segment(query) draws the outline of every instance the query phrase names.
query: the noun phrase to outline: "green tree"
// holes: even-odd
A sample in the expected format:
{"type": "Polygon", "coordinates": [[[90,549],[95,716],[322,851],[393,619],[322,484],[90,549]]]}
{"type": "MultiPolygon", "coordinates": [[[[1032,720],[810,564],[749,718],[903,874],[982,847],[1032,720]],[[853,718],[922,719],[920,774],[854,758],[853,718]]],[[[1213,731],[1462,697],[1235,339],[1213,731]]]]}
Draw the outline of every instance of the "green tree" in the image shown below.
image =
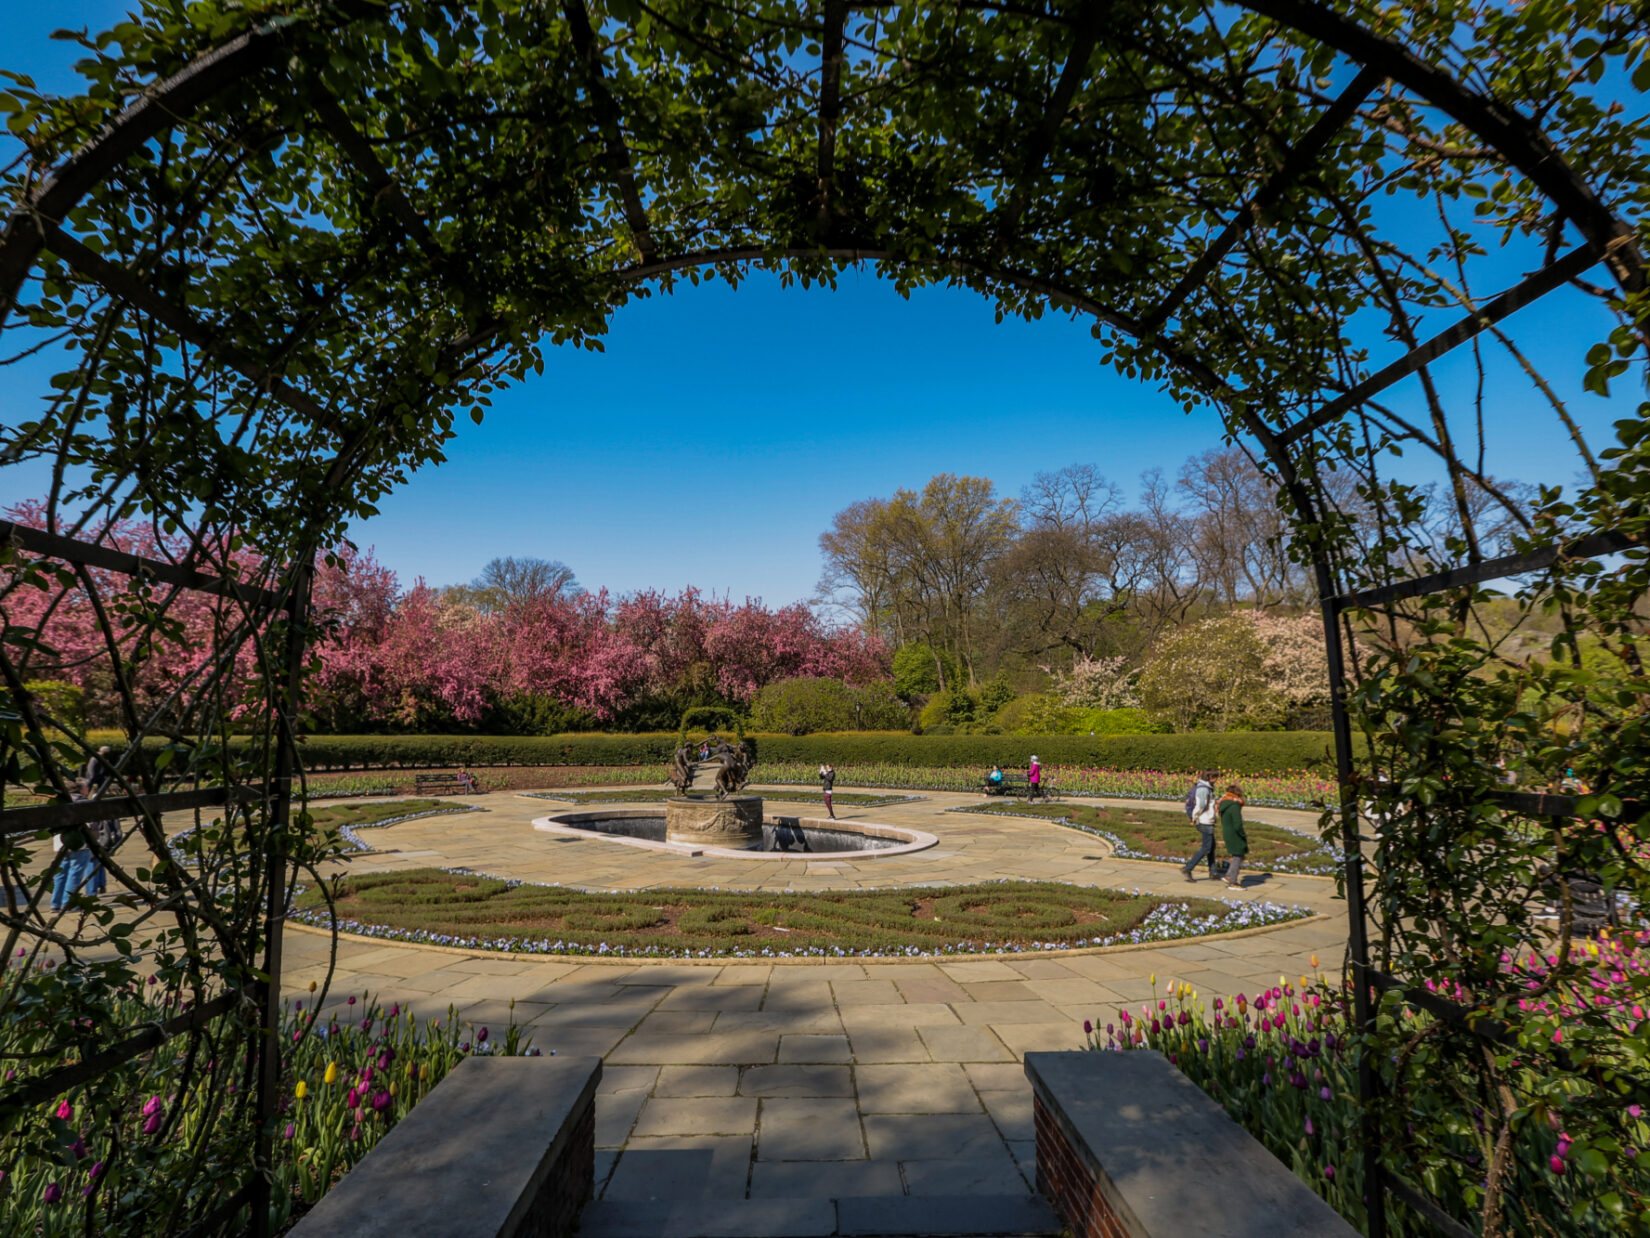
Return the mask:
{"type": "Polygon", "coordinates": [[[1160,642],[1138,680],[1139,697],[1150,715],[1179,731],[1261,729],[1282,724],[1286,705],[1267,673],[1268,647],[1246,615],[1227,615],[1183,628],[1160,642]]]}

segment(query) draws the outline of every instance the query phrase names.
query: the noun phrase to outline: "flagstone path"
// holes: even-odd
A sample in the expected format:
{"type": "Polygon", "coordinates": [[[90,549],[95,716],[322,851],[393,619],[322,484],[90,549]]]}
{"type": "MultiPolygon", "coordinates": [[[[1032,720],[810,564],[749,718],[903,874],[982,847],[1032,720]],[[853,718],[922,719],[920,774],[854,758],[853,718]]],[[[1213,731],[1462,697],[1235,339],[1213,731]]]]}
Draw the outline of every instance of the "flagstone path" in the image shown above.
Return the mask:
{"type": "MultiPolygon", "coordinates": [[[[1328,879],[1256,875],[1239,897],[1308,906],[1326,918],[1184,944],[1083,952],[921,960],[662,962],[558,960],[357,940],[340,941],[329,1006],[367,990],[434,1016],[454,1007],[458,1018],[496,1031],[513,1017],[544,1051],[605,1058],[598,1108],[597,1195],[581,1221],[581,1238],[1058,1232],[1059,1225],[1035,1191],[1031,1097],[1019,1060],[1027,1050],[1081,1048],[1085,1018],[1101,1024],[1175,980],[1209,996],[1254,990],[1309,971],[1313,953],[1337,967],[1345,937],[1344,909],[1328,879]]],[[[763,890],[857,888],[1020,878],[1215,896],[1231,893],[1206,881],[1188,887],[1173,865],[1114,860],[1098,838],[1044,822],[945,812],[981,797],[935,793],[916,803],[843,810],[840,817],[921,828],[940,837],[938,847],[900,857],[846,861],[739,861],[645,851],[597,838],[567,839],[532,829],[533,819],[576,809],[567,803],[501,794],[472,797],[485,813],[425,819],[361,833],[378,851],[351,860],[352,872],[441,865],[598,890],[688,885],[763,890]]],[[[300,927],[287,935],[284,985],[295,996],[327,973],[328,938],[300,927]]],[[[1255,819],[1312,830],[1312,814],[1254,810],[1255,819]]],[[[764,792],[771,811],[819,815],[819,805],[786,805],[777,789],[764,792]]]]}

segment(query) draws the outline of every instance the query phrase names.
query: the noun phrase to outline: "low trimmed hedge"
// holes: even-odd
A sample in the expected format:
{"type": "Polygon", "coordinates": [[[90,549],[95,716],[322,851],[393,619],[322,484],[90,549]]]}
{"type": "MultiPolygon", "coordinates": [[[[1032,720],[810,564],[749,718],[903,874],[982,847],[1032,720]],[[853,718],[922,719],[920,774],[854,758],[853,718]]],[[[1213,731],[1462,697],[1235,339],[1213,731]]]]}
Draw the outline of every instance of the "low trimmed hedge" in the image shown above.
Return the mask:
{"type": "MultiPolygon", "coordinates": [[[[756,745],[758,762],[795,761],[845,763],[873,762],[930,767],[989,768],[993,763],[1022,767],[1035,752],[1048,765],[1088,765],[1120,770],[1190,770],[1205,766],[1256,774],[1333,770],[1333,741],[1328,732],[1261,732],[1214,734],[1084,736],[917,736],[901,732],[849,732],[796,737],[780,735],[747,736],[756,745]]],[[[677,741],[674,733],[620,735],[584,734],[544,737],[447,736],[311,736],[303,742],[305,764],[310,770],[508,765],[634,765],[668,763],[677,741]]]]}
{"type": "MultiPolygon", "coordinates": [[[[1254,732],[1088,736],[914,735],[903,732],[841,732],[796,737],[770,734],[746,736],[756,747],[757,762],[866,763],[978,769],[1023,767],[1034,753],[1047,765],[1090,766],[1118,770],[1188,771],[1208,767],[1255,775],[1307,771],[1333,775],[1333,740],[1330,732],[1254,732]]],[[[501,766],[627,766],[668,764],[678,741],[674,731],[636,734],[580,733],[556,736],[330,735],[307,736],[302,743],[304,766],[312,772],[397,768],[402,769],[501,766]]]]}

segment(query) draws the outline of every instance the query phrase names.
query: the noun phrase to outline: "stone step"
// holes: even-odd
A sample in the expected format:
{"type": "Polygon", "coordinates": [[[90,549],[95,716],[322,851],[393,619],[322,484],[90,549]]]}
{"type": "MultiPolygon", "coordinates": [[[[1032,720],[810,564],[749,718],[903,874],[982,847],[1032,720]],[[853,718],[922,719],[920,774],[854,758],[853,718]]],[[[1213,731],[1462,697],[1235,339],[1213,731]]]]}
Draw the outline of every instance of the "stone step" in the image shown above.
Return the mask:
{"type": "Polygon", "coordinates": [[[578,1223],[578,1238],[894,1238],[974,1238],[980,1236],[1035,1238],[1060,1234],[1062,1227],[1047,1201],[1037,1195],[1001,1195],[891,1196],[730,1200],[596,1200],[586,1204],[578,1223]]]}

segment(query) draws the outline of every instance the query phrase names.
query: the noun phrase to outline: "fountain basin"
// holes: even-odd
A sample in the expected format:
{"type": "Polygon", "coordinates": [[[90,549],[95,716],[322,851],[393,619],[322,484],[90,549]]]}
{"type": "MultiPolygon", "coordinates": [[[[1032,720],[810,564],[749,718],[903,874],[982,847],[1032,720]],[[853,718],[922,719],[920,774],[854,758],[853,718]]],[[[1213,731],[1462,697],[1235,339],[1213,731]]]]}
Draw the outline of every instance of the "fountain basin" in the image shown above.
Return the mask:
{"type": "Polygon", "coordinates": [[[668,832],[667,817],[654,808],[639,809],[605,808],[598,811],[574,812],[536,819],[533,824],[536,830],[565,837],[594,838],[614,843],[682,855],[753,860],[837,859],[870,860],[904,855],[934,846],[939,839],[928,832],[867,822],[770,815],[761,818],[758,837],[745,845],[720,846],[674,840],[668,832]]]}

